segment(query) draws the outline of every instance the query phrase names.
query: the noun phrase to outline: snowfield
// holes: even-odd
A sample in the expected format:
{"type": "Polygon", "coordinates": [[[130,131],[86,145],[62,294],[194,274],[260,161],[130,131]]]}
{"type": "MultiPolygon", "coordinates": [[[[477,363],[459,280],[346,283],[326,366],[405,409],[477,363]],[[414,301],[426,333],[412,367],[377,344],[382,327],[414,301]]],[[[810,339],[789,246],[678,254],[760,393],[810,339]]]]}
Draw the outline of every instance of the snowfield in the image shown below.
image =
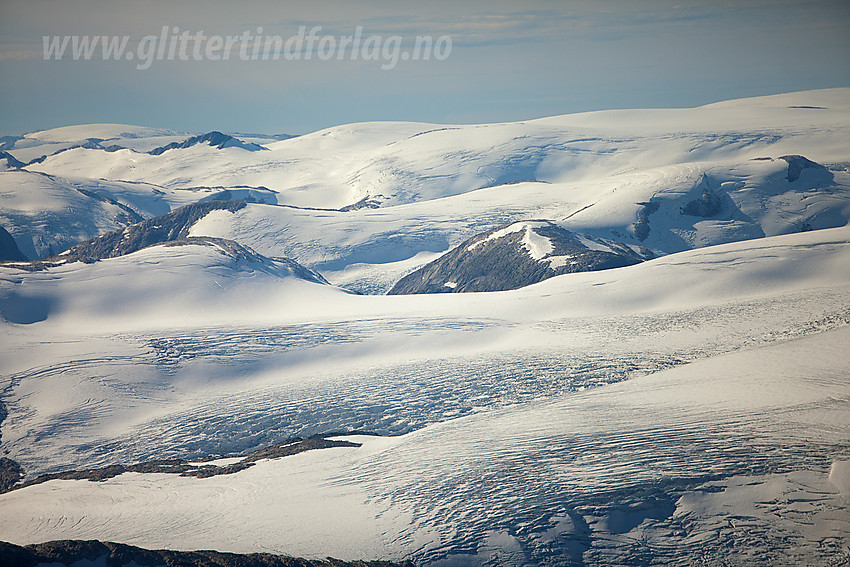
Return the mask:
{"type": "MultiPolygon", "coordinates": [[[[850,426],[850,88],[724,102],[695,109],[599,112],[510,124],[455,126],[389,123],[354,124],[281,141],[249,138],[269,151],[199,145],[153,155],[127,150],[70,149],[20,170],[1,172],[0,222],[13,234],[68,235],[67,245],[128,225],[118,211],[148,219],[205,198],[251,198],[247,206],[213,210],[190,227],[189,237],[90,263],[68,262],[37,271],[0,263],[0,440],[5,457],[21,464],[28,482],[43,474],[169,459],[234,464],[232,455],[319,433],[358,443],[263,460],[237,473],[198,478],[163,472],[126,472],[102,481],[49,480],[0,494],[0,540],[24,544],[60,539],[100,539],[159,549],[270,552],[317,558],[412,560],[417,565],[840,565],[850,561],[850,426]],[[479,246],[514,236],[526,261],[552,263],[554,246],[543,229],[553,225],[572,232],[588,250],[645,249],[655,258],[625,267],[555,276],[522,288],[496,292],[384,295],[402,276],[503,225],[479,246]]],[[[175,133],[96,124],[27,135],[48,144],[98,137],[164,137],[175,133]]]]}

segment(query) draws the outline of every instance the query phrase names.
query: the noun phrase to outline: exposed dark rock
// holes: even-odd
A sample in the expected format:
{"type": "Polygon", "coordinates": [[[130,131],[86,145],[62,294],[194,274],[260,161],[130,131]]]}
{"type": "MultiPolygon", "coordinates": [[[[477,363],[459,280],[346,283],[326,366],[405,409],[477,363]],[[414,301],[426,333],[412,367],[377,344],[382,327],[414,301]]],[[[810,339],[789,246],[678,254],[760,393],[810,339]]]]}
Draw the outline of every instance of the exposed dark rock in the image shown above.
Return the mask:
{"type": "Polygon", "coordinates": [[[214,148],[221,149],[228,147],[235,147],[250,151],[259,151],[268,149],[257,144],[244,142],[232,136],[216,131],[213,131],[206,134],[195,136],[181,142],[174,142],[167,145],[158,147],[146,152],[152,155],[159,155],[169,150],[176,149],[188,148],[201,143],[207,143],[214,148]]]}
{"type": "Polygon", "coordinates": [[[92,262],[101,259],[123,256],[153,245],[187,238],[191,227],[202,218],[214,210],[226,210],[234,212],[245,207],[245,201],[208,201],[185,206],[166,214],[131,225],[121,230],[88,240],[74,246],[54,260],[59,260],[92,262]]]}
{"type": "Polygon", "coordinates": [[[826,168],[822,165],[808,159],[801,155],[787,155],[779,157],[788,163],[788,167],[787,180],[790,182],[796,181],[800,176],[803,169],[812,168],[825,170],[826,168]]]}
{"type": "Polygon", "coordinates": [[[0,493],[55,480],[76,480],[103,481],[117,476],[126,472],[178,474],[200,478],[231,474],[247,469],[260,460],[281,458],[312,450],[336,447],[360,447],[359,443],[342,440],[332,440],[327,438],[352,434],[354,433],[329,433],[312,436],[306,439],[297,437],[241,455],[229,455],[225,457],[209,457],[207,461],[222,458],[241,457],[240,461],[232,464],[221,466],[209,464],[194,464],[184,459],[169,459],[149,461],[130,465],[116,464],[93,469],[75,470],[44,474],[23,483],[19,482],[23,475],[23,470],[17,462],[7,458],[0,458],[0,493]]]}
{"type": "Polygon", "coordinates": [[[24,138],[23,136],[13,135],[11,136],[0,136],[0,150],[12,150],[18,141],[24,138]]]}
{"type": "Polygon", "coordinates": [[[645,241],[648,237],[650,232],[649,216],[660,208],[660,204],[658,201],[652,201],[648,202],[637,203],[644,206],[643,207],[638,214],[638,218],[634,225],[635,236],[641,241],[645,241]]]}
{"type": "Polygon", "coordinates": [[[714,216],[720,212],[722,208],[722,201],[719,195],[715,193],[706,187],[703,192],[701,198],[690,201],[685,206],[681,208],[681,214],[686,215],[695,216],[705,218],[709,218],[714,216]]]}
{"type": "Polygon", "coordinates": [[[261,449],[248,453],[243,460],[247,462],[255,462],[261,459],[270,459],[293,455],[302,452],[315,449],[319,449],[335,447],[357,447],[362,446],[358,443],[354,443],[349,441],[331,440],[326,437],[340,435],[338,434],[327,434],[325,435],[312,436],[306,439],[295,438],[261,449]]]}
{"type": "Polygon", "coordinates": [[[342,212],[347,212],[359,210],[365,208],[375,209],[380,207],[380,202],[377,200],[367,195],[367,196],[360,200],[355,203],[341,207],[342,208],[337,209],[342,212]]]}
{"type": "Polygon", "coordinates": [[[24,474],[22,467],[14,460],[4,457],[0,457],[0,493],[7,492],[20,481],[24,474]]]}
{"type": "Polygon", "coordinates": [[[199,202],[218,200],[222,201],[235,200],[241,200],[250,203],[268,204],[277,205],[277,194],[266,187],[262,186],[253,186],[244,186],[222,187],[201,187],[193,188],[193,190],[203,189],[206,190],[217,190],[217,191],[199,200],[199,202]]]}
{"type": "Polygon", "coordinates": [[[41,156],[33,159],[26,163],[26,165],[40,164],[46,160],[48,156],[47,155],[43,155],[41,156]]]}
{"type": "Polygon", "coordinates": [[[631,265],[647,259],[623,244],[575,234],[549,221],[530,221],[506,225],[474,237],[432,262],[407,275],[394,285],[389,294],[439,293],[510,290],[526,286],[560,274],[600,270],[631,265]],[[548,240],[552,250],[539,259],[532,257],[523,241],[528,237],[548,240]]]}
{"type": "Polygon", "coordinates": [[[324,560],[305,559],[265,553],[239,554],[206,550],[194,551],[150,550],[120,543],[77,540],[62,540],[24,546],[20,546],[0,541],[0,567],[34,567],[40,564],[53,565],[57,567],[70,567],[84,561],[112,567],[314,567],[413,567],[409,562],[398,563],[386,561],[343,561],[331,558],[324,560]]]}
{"type": "Polygon", "coordinates": [[[11,234],[0,226],[0,262],[13,261],[28,261],[28,259],[20,250],[11,234]]]}
{"type": "MultiPolygon", "coordinates": [[[[214,246],[236,260],[243,260],[265,268],[271,273],[281,274],[281,264],[289,270],[283,274],[322,284],[329,284],[323,276],[291,259],[283,257],[266,257],[231,240],[211,237],[192,237],[188,236],[193,225],[213,210],[227,210],[234,213],[246,206],[245,200],[213,201],[200,202],[182,207],[164,215],[133,224],[122,229],[79,243],[61,254],[30,262],[22,262],[14,267],[30,271],[38,271],[70,262],[93,263],[103,259],[119,257],[156,245],[173,246],[196,245],[214,246]]],[[[93,194],[95,198],[108,199],[93,194]]]]}
{"type": "Polygon", "coordinates": [[[26,164],[20,161],[8,152],[0,150],[0,161],[5,160],[5,169],[18,169],[24,167],[26,164]]]}
{"type": "MultiPolygon", "coordinates": [[[[86,149],[97,149],[102,150],[105,148],[100,144],[104,140],[97,138],[88,138],[85,142],[73,146],[67,149],[75,149],[79,148],[86,149]]],[[[59,151],[65,151],[64,149],[59,151]]]]}

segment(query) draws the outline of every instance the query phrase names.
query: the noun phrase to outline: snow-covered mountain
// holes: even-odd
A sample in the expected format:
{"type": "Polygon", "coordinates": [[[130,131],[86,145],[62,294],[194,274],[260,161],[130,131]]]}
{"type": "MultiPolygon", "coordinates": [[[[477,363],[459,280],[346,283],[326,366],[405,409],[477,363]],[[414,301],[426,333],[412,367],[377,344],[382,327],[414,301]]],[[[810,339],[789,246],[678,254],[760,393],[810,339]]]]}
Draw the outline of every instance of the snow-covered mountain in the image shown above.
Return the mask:
{"type": "Polygon", "coordinates": [[[609,269],[631,265],[652,257],[652,253],[647,249],[635,250],[620,243],[586,236],[565,230],[550,221],[534,220],[509,224],[473,238],[436,260],[404,277],[390,290],[388,294],[494,291],[520,288],[560,274],[609,269]]]}
{"type": "MultiPolygon", "coordinates": [[[[303,209],[251,207],[237,215],[204,219],[192,234],[233,239],[267,255],[284,255],[324,274],[334,283],[367,293],[387,292],[400,278],[471,238],[511,222],[547,218],[567,230],[663,254],[714,244],[802,230],[842,226],[850,216],[847,205],[849,181],[845,145],[849,130],[846,88],[721,103],[693,109],[598,112],[507,124],[464,126],[440,126],[405,123],[357,123],[263,145],[270,150],[250,152],[236,147],[217,148],[204,143],[168,150],[159,155],[80,148],[62,152],[26,168],[69,179],[139,180],[166,193],[170,209],[203,198],[231,198],[303,209]],[[712,214],[696,205],[704,198],[714,199],[712,214]]],[[[47,139],[117,135],[131,128],[97,126],[88,131],[83,127],[43,136],[47,139]]],[[[14,226],[2,225],[18,239],[14,226]]]]}
{"type": "Polygon", "coordinates": [[[138,153],[147,153],[158,155],[169,149],[190,147],[202,142],[214,148],[235,147],[251,151],[266,149],[262,145],[293,137],[288,135],[261,135],[257,134],[233,135],[214,131],[197,135],[169,130],[117,124],[91,124],[64,127],[29,133],[19,136],[5,136],[0,139],[0,149],[14,160],[15,167],[37,163],[72,149],[97,150],[111,152],[126,149],[138,153]]]}
{"type": "Polygon", "coordinates": [[[216,137],[184,144],[194,135],[118,125],[82,126],[5,139],[2,151],[29,165],[0,173],[0,252],[10,260],[0,265],[0,486],[14,488],[0,495],[0,540],[23,545],[58,539],[111,541],[145,548],[281,554],[317,558],[412,560],[416,565],[842,564],[850,544],[850,392],[847,344],[850,314],[850,88],[724,102],[693,109],[597,112],[506,124],[448,126],[390,122],[346,125],[290,139],[233,137],[267,149],[252,151],[216,137]],[[310,451],[274,451],[295,439],[327,439],[310,451]]]}

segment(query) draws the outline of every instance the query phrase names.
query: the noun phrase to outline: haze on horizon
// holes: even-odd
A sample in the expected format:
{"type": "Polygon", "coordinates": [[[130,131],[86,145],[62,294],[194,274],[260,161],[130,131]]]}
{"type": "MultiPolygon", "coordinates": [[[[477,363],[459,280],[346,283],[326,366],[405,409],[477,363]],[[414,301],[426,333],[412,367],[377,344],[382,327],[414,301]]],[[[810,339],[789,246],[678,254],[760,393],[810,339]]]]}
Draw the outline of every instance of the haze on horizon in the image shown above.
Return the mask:
{"type": "Polygon", "coordinates": [[[718,3],[709,0],[568,2],[534,1],[519,6],[510,2],[432,2],[428,16],[416,4],[378,1],[349,2],[327,1],[300,5],[261,1],[235,4],[221,0],[182,3],[81,0],[62,2],[7,0],[0,5],[0,106],[0,134],[13,134],[74,124],[116,122],[194,131],[212,130],[298,134],[344,123],[380,120],[403,120],[446,123],[501,122],[591,110],[646,107],[688,107],[735,98],[850,85],[850,4],[840,0],[755,0],[718,3]],[[294,36],[301,26],[322,28],[318,34],[339,37],[356,32],[382,37],[401,36],[406,47],[418,36],[451,37],[451,52],[445,59],[399,61],[389,70],[379,61],[340,59],[282,60],[156,61],[145,71],[129,60],[43,60],[43,37],[74,35],[129,36],[131,46],[165,27],[210,35],[233,36],[262,29],[264,35],[294,36]]]}

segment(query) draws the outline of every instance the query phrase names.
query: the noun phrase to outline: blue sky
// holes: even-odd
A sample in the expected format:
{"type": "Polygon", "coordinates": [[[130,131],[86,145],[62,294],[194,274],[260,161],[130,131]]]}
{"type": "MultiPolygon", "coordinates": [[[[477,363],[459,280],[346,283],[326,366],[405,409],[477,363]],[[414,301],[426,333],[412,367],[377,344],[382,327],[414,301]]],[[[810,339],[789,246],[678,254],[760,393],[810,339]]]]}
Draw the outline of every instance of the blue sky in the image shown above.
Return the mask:
{"type": "Polygon", "coordinates": [[[277,133],[303,133],[342,123],[376,120],[408,120],[447,123],[510,121],[589,110],[648,107],[687,107],[733,98],[850,85],[850,3],[845,0],[654,1],[520,2],[440,0],[411,3],[392,1],[239,2],[214,0],[174,2],[1,0],[0,5],[0,135],[81,123],[118,122],[201,132],[212,130],[277,133]],[[164,25],[194,34],[237,36],[248,30],[252,35],[293,37],[301,27],[321,26],[319,36],[353,35],[359,25],[364,36],[401,37],[401,50],[409,50],[416,35],[451,38],[451,52],[442,60],[398,60],[391,70],[385,60],[319,59],[316,51],[308,60],[267,60],[155,60],[147,70],[138,70],[138,60],[43,60],[43,36],[87,35],[128,36],[131,51],[147,36],[159,36],[164,25]]]}

